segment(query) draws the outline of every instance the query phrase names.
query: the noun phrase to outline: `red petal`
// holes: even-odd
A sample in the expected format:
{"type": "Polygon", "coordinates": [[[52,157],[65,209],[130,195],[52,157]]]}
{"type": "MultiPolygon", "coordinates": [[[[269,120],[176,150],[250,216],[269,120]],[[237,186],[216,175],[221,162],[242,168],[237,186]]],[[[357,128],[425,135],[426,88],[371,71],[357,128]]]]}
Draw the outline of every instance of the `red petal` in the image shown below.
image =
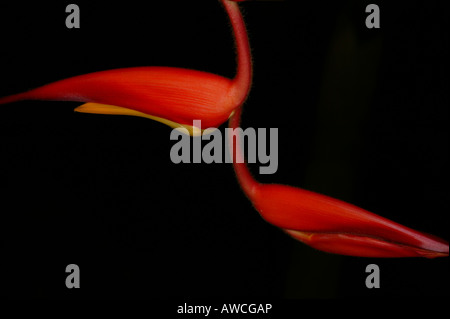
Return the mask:
{"type": "MultiPolygon", "coordinates": [[[[376,251],[387,248],[394,253],[394,245],[408,246],[409,248],[402,247],[399,251],[419,250],[423,256],[422,250],[436,253],[440,256],[448,255],[449,250],[447,242],[434,236],[419,232],[345,202],[312,192],[284,185],[269,185],[259,184],[251,199],[255,207],[267,221],[281,228],[307,233],[322,233],[322,235],[315,234],[307,244],[315,244],[320,250],[324,247],[330,251],[335,244],[338,251],[340,245],[351,251],[351,244],[359,245],[364,244],[365,248],[373,246],[376,251]],[[330,243],[325,242],[332,239],[330,243]]],[[[361,250],[357,246],[356,251],[361,250]]]]}
{"type": "Polygon", "coordinates": [[[422,257],[431,258],[448,256],[448,253],[437,252],[391,242],[376,238],[360,236],[351,234],[316,233],[301,232],[289,230],[284,230],[290,235],[296,239],[314,248],[324,251],[337,254],[364,257],[412,257],[422,257]]]}
{"type": "Polygon", "coordinates": [[[137,67],[97,72],[78,76],[51,83],[30,91],[13,96],[0,99],[0,104],[19,100],[32,99],[89,102],[121,106],[155,116],[166,118],[177,123],[192,124],[193,119],[201,119],[204,127],[218,126],[228,119],[229,115],[236,106],[235,102],[230,96],[232,81],[226,78],[209,73],[185,69],[165,67],[137,67]]]}
{"type": "Polygon", "coordinates": [[[194,120],[201,120],[203,128],[216,127],[225,122],[233,110],[244,102],[250,88],[252,75],[252,63],[246,28],[237,4],[226,0],[221,1],[231,21],[237,49],[237,74],[233,80],[209,73],[185,69],[162,67],[138,67],[97,72],[78,76],[52,83],[30,91],[6,97],[0,99],[0,104],[29,99],[72,101],[86,102],[123,107],[185,125],[192,125],[194,120]]]}

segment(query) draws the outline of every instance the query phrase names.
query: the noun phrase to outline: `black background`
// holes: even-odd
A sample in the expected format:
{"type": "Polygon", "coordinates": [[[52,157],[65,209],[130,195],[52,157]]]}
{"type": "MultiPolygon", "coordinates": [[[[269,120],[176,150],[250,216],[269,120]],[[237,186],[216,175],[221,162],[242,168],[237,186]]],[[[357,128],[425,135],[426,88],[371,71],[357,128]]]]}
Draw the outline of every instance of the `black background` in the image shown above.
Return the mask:
{"type": "MultiPolygon", "coordinates": [[[[292,239],[263,221],[240,190],[230,164],[173,164],[170,160],[170,128],[142,118],[80,114],[72,112],[79,103],[28,101],[0,106],[0,148],[2,277],[1,294],[8,297],[57,298],[237,297],[246,296],[272,298],[448,296],[448,259],[383,259],[344,257],[318,252],[292,239]],[[365,288],[365,267],[373,262],[381,268],[381,289],[365,288]],[[81,289],[65,288],[65,267],[74,262],[81,269],[81,289]]],[[[381,30],[365,28],[365,1],[243,2],[254,59],[254,85],[244,108],[243,127],[279,127],[279,169],[275,175],[256,176],[258,165],[250,165],[258,180],[302,187],[345,200],[410,227],[448,239],[448,77],[443,68],[444,57],[448,56],[447,36],[443,32],[444,11],[440,2],[376,2],[381,8],[381,30]]],[[[142,6],[142,2],[77,2],[81,11],[81,29],[66,29],[65,1],[58,4],[40,2],[31,4],[0,4],[0,96],[18,93],[56,80],[95,71],[124,67],[158,65],[191,68],[233,77],[235,68],[233,43],[227,17],[217,1],[163,1],[142,6]]]]}

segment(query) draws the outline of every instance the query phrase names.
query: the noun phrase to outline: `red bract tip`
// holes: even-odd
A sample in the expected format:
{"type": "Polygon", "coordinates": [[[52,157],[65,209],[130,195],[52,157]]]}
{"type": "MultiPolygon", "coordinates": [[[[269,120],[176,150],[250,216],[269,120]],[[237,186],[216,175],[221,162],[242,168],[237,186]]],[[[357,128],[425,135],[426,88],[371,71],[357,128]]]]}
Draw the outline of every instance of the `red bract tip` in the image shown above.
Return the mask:
{"type": "Polygon", "coordinates": [[[182,124],[192,124],[193,119],[202,119],[204,125],[217,126],[227,120],[235,105],[229,93],[232,87],[232,80],[209,73],[191,70],[166,67],[137,67],[97,72],[78,76],[55,82],[21,94],[0,99],[0,104],[24,99],[45,100],[73,101],[97,103],[107,105],[113,105],[135,110],[143,113],[167,119],[182,124]]]}
{"type": "MultiPolygon", "coordinates": [[[[351,204],[313,192],[289,186],[274,184],[262,184],[254,180],[243,160],[242,151],[239,144],[239,138],[236,138],[236,144],[230,137],[232,152],[238,157],[233,163],[239,183],[255,208],[266,221],[282,229],[297,240],[323,251],[339,254],[366,257],[425,257],[430,258],[448,256],[449,250],[448,242],[436,237],[409,228],[367,211],[351,204]]],[[[239,125],[242,109],[238,108],[230,120],[230,127],[236,129],[239,125]]]]}
{"type": "Polygon", "coordinates": [[[285,230],[295,238],[309,245],[318,249],[339,254],[368,257],[426,257],[430,258],[443,256],[447,256],[449,248],[447,242],[438,238],[409,228],[367,211],[351,204],[323,195],[297,188],[281,185],[259,184],[255,189],[252,197],[252,201],[255,207],[268,222],[285,230]]]}
{"type": "Polygon", "coordinates": [[[335,233],[313,233],[301,232],[289,230],[284,231],[294,238],[314,248],[327,252],[344,255],[364,257],[380,257],[384,258],[405,257],[421,257],[432,258],[448,256],[448,246],[441,245],[445,251],[441,252],[432,250],[423,249],[398,243],[386,241],[381,239],[351,234],[335,233]]]}
{"type": "Polygon", "coordinates": [[[230,79],[210,73],[179,68],[163,67],[139,67],[102,71],[78,76],[51,83],[29,91],[5,97],[0,99],[0,104],[9,103],[24,100],[50,100],[88,102],[89,104],[76,110],[80,112],[131,115],[149,117],[166,123],[185,125],[192,125],[193,120],[201,120],[204,127],[217,127],[226,121],[234,109],[243,103],[248,93],[250,87],[252,70],[250,52],[246,30],[239,8],[236,3],[225,0],[220,0],[230,18],[238,53],[237,60],[237,73],[235,79],[230,79]]]}

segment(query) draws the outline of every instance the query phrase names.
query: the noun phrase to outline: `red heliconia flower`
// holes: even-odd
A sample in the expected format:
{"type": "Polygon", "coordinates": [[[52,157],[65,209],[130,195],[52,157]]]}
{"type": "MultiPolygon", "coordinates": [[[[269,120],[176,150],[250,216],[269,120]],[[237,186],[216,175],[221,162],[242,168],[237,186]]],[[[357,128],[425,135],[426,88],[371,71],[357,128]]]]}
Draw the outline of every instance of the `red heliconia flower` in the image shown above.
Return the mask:
{"type": "Polygon", "coordinates": [[[448,256],[449,250],[448,242],[436,237],[406,227],[353,205],[330,197],[302,189],[284,185],[274,184],[261,184],[254,179],[246,166],[239,143],[239,138],[234,142],[234,136],[239,136],[239,131],[234,129],[239,127],[242,108],[240,107],[234,113],[228,124],[235,132],[230,132],[230,150],[236,157],[233,163],[238,180],[243,190],[255,208],[266,221],[282,229],[294,238],[319,250],[338,254],[365,257],[425,257],[430,258],[448,256]]]}
{"type": "MultiPolygon", "coordinates": [[[[0,98],[0,104],[31,99],[87,102],[76,109],[78,112],[143,116],[162,122],[176,128],[183,127],[187,128],[190,134],[196,135],[201,133],[198,128],[192,127],[193,120],[201,120],[203,127],[216,127],[223,123],[234,113],[230,120],[230,127],[236,129],[239,125],[242,105],[248,94],[251,85],[252,69],[249,45],[244,23],[237,4],[227,0],[220,0],[229,15],[233,29],[237,48],[237,75],[232,79],[204,72],[170,67],[142,67],[118,69],[98,72],[82,75],[59,81],[22,93],[0,98]]],[[[347,203],[322,195],[294,187],[272,184],[261,184],[253,179],[244,162],[234,161],[234,167],[239,181],[245,193],[265,220],[280,228],[293,237],[311,246],[324,251],[347,255],[373,257],[414,257],[421,256],[430,258],[448,255],[448,243],[441,239],[408,228],[347,203]]],[[[243,160],[239,145],[231,144],[237,157],[243,160]]]]}
{"type": "Polygon", "coordinates": [[[216,127],[224,123],[229,117],[233,110],[243,103],[249,89],[251,81],[251,60],[247,34],[238,5],[232,1],[220,0],[229,15],[234,33],[238,53],[237,60],[237,73],[234,79],[230,79],[210,73],[180,68],[164,67],[136,67],[102,71],[77,76],[51,83],[26,92],[0,98],[0,104],[24,100],[47,100],[87,102],[75,110],[79,112],[141,116],[156,120],[175,128],[184,126],[193,135],[200,134],[199,130],[191,126],[194,120],[201,120],[203,127],[216,127]]]}

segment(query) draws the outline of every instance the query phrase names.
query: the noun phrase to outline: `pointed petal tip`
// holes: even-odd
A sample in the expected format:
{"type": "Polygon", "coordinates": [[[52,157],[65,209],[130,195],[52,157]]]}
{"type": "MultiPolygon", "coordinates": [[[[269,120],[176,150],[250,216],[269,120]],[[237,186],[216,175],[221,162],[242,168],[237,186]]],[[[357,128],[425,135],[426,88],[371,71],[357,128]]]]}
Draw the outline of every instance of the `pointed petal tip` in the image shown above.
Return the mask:
{"type": "Polygon", "coordinates": [[[288,232],[293,237],[317,249],[334,253],[346,255],[374,257],[424,257],[431,258],[448,256],[449,249],[448,242],[432,235],[417,231],[342,201],[326,196],[301,189],[277,184],[261,184],[252,199],[254,205],[264,219],[270,223],[288,232]]]}
{"type": "Polygon", "coordinates": [[[294,238],[316,249],[327,252],[337,254],[360,257],[392,258],[401,257],[422,257],[429,258],[446,257],[449,253],[449,248],[448,244],[441,243],[440,250],[432,250],[386,241],[382,239],[351,234],[335,233],[323,233],[303,232],[292,230],[283,230],[288,234],[294,238]]]}
{"type": "Polygon", "coordinates": [[[22,92],[24,93],[20,93],[7,96],[1,97],[0,98],[0,106],[1,104],[5,104],[21,101],[27,98],[26,92],[22,92]]]}

